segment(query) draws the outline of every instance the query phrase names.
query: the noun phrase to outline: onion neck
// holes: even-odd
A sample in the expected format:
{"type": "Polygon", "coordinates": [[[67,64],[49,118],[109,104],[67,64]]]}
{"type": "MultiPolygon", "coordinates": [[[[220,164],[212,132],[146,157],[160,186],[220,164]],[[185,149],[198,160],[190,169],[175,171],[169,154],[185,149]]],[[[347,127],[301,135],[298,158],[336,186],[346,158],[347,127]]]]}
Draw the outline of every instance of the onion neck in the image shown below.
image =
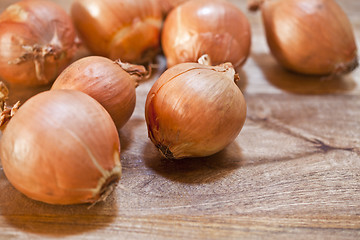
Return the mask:
{"type": "Polygon", "coordinates": [[[53,57],[55,61],[63,57],[66,51],[56,46],[49,44],[50,45],[41,46],[37,44],[36,44],[32,46],[26,45],[22,46],[22,47],[25,52],[22,56],[19,57],[12,61],[9,61],[8,64],[20,64],[29,61],[33,61],[35,65],[35,69],[36,77],[40,82],[48,83],[48,81],[45,75],[45,60],[46,58],[51,56],[53,57]]]}
{"type": "Polygon", "coordinates": [[[170,159],[177,159],[173,156],[175,155],[170,151],[169,147],[164,145],[160,143],[159,143],[157,144],[156,145],[156,146],[160,152],[165,158],[170,159]]]}
{"type": "Polygon", "coordinates": [[[15,64],[17,65],[29,61],[33,61],[35,66],[35,72],[37,80],[46,84],[52,79],[47,79],[45,72],[45,61],[53,61],[55,62],[60,60],[66,56],[68,52],[75,52],[82,44],[79,38],[77,36],[74,40],[74,44],[67,48],[64,47],[61,41],[58,36],[56,29],[54,34],[49,44],[43,45],[36,44],[32,45],[23,45],[22,48],[24,52],[22,55],[14,60],[8,62],[8,64],[15,64]]]}
{"type": "Polygon", "coordinates": [[[344,64],[339,64],[336,66],[334,72],[332,73],[336,75],[341,74],[346,74],[351,72],[356,69],[359,65],[358,57],[356,55],[351,61],[344,64]]]}
{"type": "Polygon", "coordinates": [[[139,65],[127,63],[122,62],[120,59],[117,60],[113,62],[118,65],[132,77],[132,79],[134,79],[136,88],[139,84],[139,83],[145,79],[147,79],[151,76],[152,70],[152,69],[149,64],[148,71],[144,66],[140,65],[139,65]]]}
{"type": "Polygon", "coordinates": [[[198,60],[198,63],[204,65],[208,66],[212,66],[211,61],[211,60],[208,54],[206,54],[202,55],[198,60]]]}
{"type": "Polygon", "coordinates": [[[235,82],[235,83],[240,80],[240,78],[238,74],[235,70],[233,66],[229,61],[228,63],[224,63],[214,67],[214,70],[218,72],[222,73],[230,80],[235,82]]]}
{"type": "MultiPolygon", "coordinates": [[[[240,79],[238,74],[236,73],[232,63],[228,62],[213,67],[213,70],[222,73],[224,73],[227,77],[228,78],[235,82],[236,82],[240,79]]],[[[212,66],[210,57],[208,54],[204,54],[198,59],[198,63],[207,66],[212,66]]]]}
{"type": "Polygon", "coordinates": [[[107,171],[103,172],[103,176],[99,179],[98,184],[98,186],[94,189],[93,194],[93,198],[88,200],[88,201],[93,203],[88,207],[90,208],[99,202],[104,201],[106,200],[108,196],[112,193],[120,178],[121,178],[122,172],[122,168],[120,160],[120,153],[116,150],[115,149],[114,156],[114,161],[115,165],[112,169],[111,171],[107,171]]]}

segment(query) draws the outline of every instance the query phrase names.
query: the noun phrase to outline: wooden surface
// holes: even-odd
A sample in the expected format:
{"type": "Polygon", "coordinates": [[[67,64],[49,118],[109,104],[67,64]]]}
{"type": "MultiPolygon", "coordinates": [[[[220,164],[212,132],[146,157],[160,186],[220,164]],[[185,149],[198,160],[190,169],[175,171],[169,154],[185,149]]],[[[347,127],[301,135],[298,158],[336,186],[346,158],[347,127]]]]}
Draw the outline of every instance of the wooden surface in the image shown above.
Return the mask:
{"type": "MultiPolygon", "coordinates": [[[[260,239],[360,239],[360,69],[342,78],[333,79],[304,77],[286,72],[276,64],[267,47],[259,13],[251,14],[247,12],[245,1],[233,1],[245,12],[251,23],[253,35],[251,55],[240,74],[241,78],[240,86],[244,92],[248,108],[248,113],[244,128],[236,140],[223,151],[213,156],[202,159],[190,159],[171,161],[162,158],[148,138],[144,116],[144,106],[146,94],[155,80],[164,69],[159,69],[152,78],[137,88],[137,104],[133,117],[120,132],[122,148],[121,158],[123,166],[123,174],[120,184],[106,202],[98,204],[89,210],[87,205],[67,206],[53,206],[30,200],[14,189],[7,180],[1,168],[0,175],[0,239],[38,239],[42,238],[91,239],[237,239],[241,238],[260,239]]],[[[354,26],[358,46],[360,46],[360,0],[338,0],[354,26]]],[[[33,90],[11,88],[13,101],[19,98],[24,100],[36,92],[47,88],[33,90]]],[[[68,10],[71,1],[57,1],[68,10]]],[[[2,0],[0,9],[14,1],[2,0]]],[[[159,58],[160,63],[164,64],[163,58],[159,58]]]]}

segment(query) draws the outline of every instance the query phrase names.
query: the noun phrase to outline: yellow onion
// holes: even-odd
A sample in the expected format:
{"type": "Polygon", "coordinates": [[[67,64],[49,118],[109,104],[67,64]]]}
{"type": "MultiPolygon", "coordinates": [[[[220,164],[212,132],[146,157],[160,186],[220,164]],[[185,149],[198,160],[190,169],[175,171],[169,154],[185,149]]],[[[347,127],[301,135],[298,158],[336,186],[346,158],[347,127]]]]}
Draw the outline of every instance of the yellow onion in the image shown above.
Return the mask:
{"type": "Polygon", "coordinates": [[[99,102],[109,113],[113,119],[117,127],[120,128],[128,121],[134,111],[136,100],[136,95],[135,88],[138,79],[147,74],[146,69],[142,66],[133,65],[111,60],[107,58],[98,56],[89,56],[81,59],[73,63],[62,72],[53,84],[52,89],[72,89],[81,91],[89,95],[99,102]]]}
{"type": "Polygon", "coordinates": [[[196,62],[203,54],[208,54],[215,65],[230,61],[236,68],[244,64],[250,52],[251,38],[251,32],[249,23],[246,17],[241,10],[231,3],[223,0],[192,0],[180,5],[171,11],[165,20],[162,35],[162,45],[164,53],[167,59],[168,68],[176,64],[186,62],[196,62]]]}
{"type": "Polygon", "coordinates": [[[3,79],[10,83],[21,85],[32,86],[45,85],[54,80],[57,76],[70,62],[76,51],[76,33],[70,17],[61,7],[50,1],[42,0],[23,0],[9,6],[0,16],[0,74],[3,79]]]}
{"type": "Polygon", "coordinates": [[[223,149],[237,137],[244,124],[246,113],[246,103],[241,91],[235,82],[237,75],[231,63],[227,63],[216,66],[211,66],[200,63],[183,63],[174,66],[163,73],[160,77],[154,84],[147,96],[145,108],[145,116],[148,130],[148,134],[150,139],[165,157],[170,159],[174,158],[197,157],[209,156],[223,149]]]}
{"type": "Polygon", "coordinates": [[[30,198],[52,204],[64,204],[93,203],[103,199],[111,191],[121,175],[120,152],[120,144],[117,130],[110,116],[98,102],[84,93],[73,90],[53,90],[40,93],[26,101],[9,122],[2,136],[0,148],[0,155],[4,171],[7,178],[15,188],[30,198]]]}
{"type": "Polygon", "coordinates": [[[72,5],[71,12],[76,27],[84,43],[94,54],[104,56],[114,60],[120,58],[123,62],[142,63],[150,60],[155,56],[159,49],[160,35],[160,31],[162,23],[162,12],[157,0],[75,0],[72,5]]]}
{"type": "MultiPolygon", "coordinates": [[[[278,62],[286,68],[295,72],[306,74],[317,75],[340,74],[350,72],[358,66],[357,49],[351,24],[347,16],[338,4],[333,0],[266,0],[257,4],[261,5],[260,6],[268,44],[272,53],[278,62]]],[[[256,3],[249,6],[256,9],[256,3]]]]}

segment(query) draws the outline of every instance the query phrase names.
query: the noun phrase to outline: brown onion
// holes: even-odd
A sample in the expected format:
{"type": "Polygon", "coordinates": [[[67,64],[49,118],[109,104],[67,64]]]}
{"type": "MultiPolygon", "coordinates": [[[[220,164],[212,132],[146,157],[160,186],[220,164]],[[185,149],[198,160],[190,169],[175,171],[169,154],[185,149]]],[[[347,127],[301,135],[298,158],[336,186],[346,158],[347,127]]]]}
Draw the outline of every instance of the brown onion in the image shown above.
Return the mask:
{"type": "Polygon", "coordinates": [[[202,157],[213,154],[223,149],[237,137],[244,123],[246,115],[246,103],[241,91],[235,82],[236,76],[235,71],[231,63],[227,63],[216,66],[210,66],[198,63],[183,63],[174,66],[163,73],[153,86],[148,94],[145,107],[145,116],[148,130],[148,134],[150,139],[166,158],[202,157]]]}
{"type": "Polygon", "coordinates": [[[165,21],[162,36],[162,45],[169,67],[182,62],[196,62],[198,58],[205,54],[209,55],[215,65],[230,61],[236,68],[244,64],[250,52],[251,38],[251,32],[249,23],[246,17],[241,10],[231,3],[223,0],[194,0],[185,2],[171,11],[165,21]]]}
{"type": "Polygon", "coordinates": [[[92,203],[102,199],[112,190],[113,184],[117,182],[121,175],[120,152],[120,144],[117,130],[111,118],[104,108],[95,100],[82,92],[73,90],[53,90],[40,93],[26,101],[9,122],[4,132],[1,140],[0,153],[3,168],[6,176],[13,186],[28,197],[36,200],[52,204],[61,204],[92,203]]]}
{"type": "Polygon", "coordinates": [[[72,6],[71,12],[76,27],[82,39],[87,46],[94,54],[104,56],[114,60],[120,58],[123,62],[142,63],[151,60],[159,50],[160,35],[160,31],[162,23],[162,12],[157,0],[140,0],[136,1],[130,0],[75,0],[72,6]]]}
{"type": "Polygon", "coordinates": [[[105,57],[93,56],[83,58],[73,63],[62,72],[53,84],[52,89],[72,89],[81,91],[89,95],[99,102],[109,113],[113,119],[117,127],[120,128],[128,121],[134,111],[136,100],[136,91],[135,93],[136,80],[147,74],[146,69],[142,66],[132,65],[116,61],[115,62],[105,57]]]}
{"type": "Polygon", "coordinates": [[[272,53],[278,62],[286,68],[295,72],[306,74],[318,75],[339,74],[350,72],[358,66],[357,49],[351,24],[347,16],[338,4],[333,0],[266,0],[251,2],[249,7],[255,9],[260,6],[268,44],[272,53]]]}
{"type": "Polygon", "coordinates": [[[9,6],[0,16],[0,74],[3,79],[10,83],[29,86],[44,85],[49,83],[54,80],[57,76],[69,63],[73,57],[76,51],[76,33],[70,17],[61,7],[51,1],[41,0],[23,0],[9,6]]]}

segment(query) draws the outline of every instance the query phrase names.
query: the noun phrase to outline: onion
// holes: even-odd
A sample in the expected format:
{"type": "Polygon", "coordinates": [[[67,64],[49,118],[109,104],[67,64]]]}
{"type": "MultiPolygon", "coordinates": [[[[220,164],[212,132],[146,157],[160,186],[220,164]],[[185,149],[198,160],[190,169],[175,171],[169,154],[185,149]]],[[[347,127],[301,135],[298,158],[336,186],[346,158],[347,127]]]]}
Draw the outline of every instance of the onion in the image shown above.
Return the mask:
{"type": "Polygon", "coordinates": [[[358,64],[356,43],[351,25],[346,15],[339,5],[334,0],[278,0],[266,1],[251,1],[249,5],[249,9],[256,9],[260,6],[268,44],[272,53],[278,62],[286,68],[292,71],[304,74],[319,75],[340,74],[347,73],[356,68],[358,64]]]}
{"type": "Polygon", "coordinates": [[[210,66],[198,63],[183,63],[174,66],[163,73],[153,86],[147,96],[145,108],[145,115],[148,131],[149,138],[166,158],[175,158],[196,157],[209,156],[223,149],[236,138],[243,126],[246,115],[246,104],[242,92],[235,83],[236,75],[231,63],[227,63],[216,66],[210,66]]]}
{"type": "Polygon", "coordinates": [[[82,92],[73,90],[53,90],[40,93],[26,101],[9,122],[2,136],[0,148],[0,155],[5,175],[14,187],[30,198],[52,204],[62,204],[91,203],[101,200],[108,195],[121,175],[120,154],[120,144],[117,130],[111,118],[104,108],[95,100],[82,92]]]}
{"type": "Polygon", "coordinates": [[[104,56],[114,60],[120,58],[123,62],[142,63],[149,61],[155,56],[159,49],[160,35],[160,31],[162,23],[162,12],[157,0],[139,0],[135,1],[131,0],[75,0],[72,6],[71,12],[76,27],[83,41],[94,54],[104,56]]]}
{"type": "Polygon", "coordinates": [[[209,55],[215,65],[230,61],[236,68],[244,64],[250,52],[251,38],[251,32],[249,23],[246,17],[241,10],[231,3],[223,0],[192,0],[180,5],[170,12],[165,21],[162,36],[162,44],[164,53],[167,59],[168,65],[170,67],[176,64],[184,62],[196,62],[198,58],[205,54],[209,55]]]}
{"type": "Polygon", "coordinates": [[[10,83],[27,86],[34,86],[45,85],[53,81],[62,70],[69,64],[75,53],[77,46],[75,29],[73,25],[70,17],[61,7],[50,1],[40,0],[23,0],[9,6],[0,16],[0,74],[3,79],[10,83]]]}
{"type": "Polygon", "coordinates": [[[52,89],[72,89],[81,91],[96,99],[109,113],[113,119],[117,127],[120,128],[128,121],[134,111],[136,100],[136,94],[135,90],[136,80],[140,79],[147,74],[146,69],[142,66],[128,64],[117,61],[115,62],[107,58],[96,56],[92,56],[83,58],[73,63],[62,72],[53,84],[52,89]]]}

